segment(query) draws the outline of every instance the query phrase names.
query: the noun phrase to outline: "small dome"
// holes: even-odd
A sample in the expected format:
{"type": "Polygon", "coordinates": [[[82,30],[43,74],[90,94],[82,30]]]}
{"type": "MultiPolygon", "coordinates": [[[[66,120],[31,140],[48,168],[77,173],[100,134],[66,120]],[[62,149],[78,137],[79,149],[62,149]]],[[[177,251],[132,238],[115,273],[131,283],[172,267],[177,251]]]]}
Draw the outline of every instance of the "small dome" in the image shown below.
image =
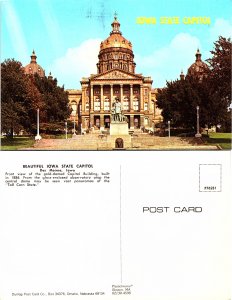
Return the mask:
{"type": "Polygon", "coordinates": [[[45,75],[45,73],[42,67],[38,64],[37,63],[36,59],[37,57],[34,50],[33,51],[31,56],[31,60],[30,64],[26,65],[24,68],[25,73],[29,75],[34,75],[36,72],[40,77],[44,77],[45,75]]]}
{"type": "Polygon", "coordinates": [[[204,75],[205,75],[209,68],[208,65],[201,60],[201,54],[198,48],[196,53],[196,55],[195,53],[196,58],[195,62],[189,67],[187,75],[189,76],[202,77],[204,75]]]}

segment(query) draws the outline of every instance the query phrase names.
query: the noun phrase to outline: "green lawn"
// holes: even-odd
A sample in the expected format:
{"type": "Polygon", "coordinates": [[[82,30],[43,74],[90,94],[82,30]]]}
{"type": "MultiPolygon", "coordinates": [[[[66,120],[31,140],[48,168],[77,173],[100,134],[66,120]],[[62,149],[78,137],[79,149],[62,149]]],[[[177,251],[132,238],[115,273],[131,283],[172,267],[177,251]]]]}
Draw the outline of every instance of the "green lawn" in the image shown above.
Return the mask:
{"type": "Polygon", "coordinates": [[[205,139],[208,144],[217,145],[217,144],[221,146],[221,148],[225,150],[227,149],[231,149],[232,134],[230,133],[209,133],[209,137],[205,139]]]}
{"type": "MultiPolygon", "coordinates": [[[[19,150],[23,148],[28,148],[33,147],[33,145],[35,142],[35,138],[34,136],[28,137],[23,136],[23,137],[16,136],[13,138],[1,137],[1,150],[19,150]]],[[[43,138],[48,139],[48,138],[53,139],[65,139],[66,137],[65,133],[61,135],[43,135],[43,138]]],[[[72,137],[72,134],[68,134],[67,137],[70,138],[72,137]]]]}
{"type": "MultiPolygon", "coordinates": [[[[1,150],[19,150],[23,148],[28,148],[32,147],[35,141],[34,136],[30,137],[21,137],[17,136],[12,139],[11,138],[1,137],[1,150]]],[[[210,132],[209,137],[205,137],[204,139],[207,144],[216,145],[220,145],[223,150],[226,150],[231,149],[231,145],[232,135],[231,133],[211,133],[210,132]]],[[[55,138],[64,139],[66,138],[65,134],[61,135],[58,135],[44,136],[44,138],[55,138]]],[[[72,134],[68,134],[68,138],[72,138],[72,134]]]]}
{"type": "Polygon", "coordinates": [[[35,138],[33,137],[27,137],[23,136],[25,137],[15,137],[13,138],[1,137],[1,150],[19,150],[23,148],[28,148],[32,147],[35,141],[35,138]]]}

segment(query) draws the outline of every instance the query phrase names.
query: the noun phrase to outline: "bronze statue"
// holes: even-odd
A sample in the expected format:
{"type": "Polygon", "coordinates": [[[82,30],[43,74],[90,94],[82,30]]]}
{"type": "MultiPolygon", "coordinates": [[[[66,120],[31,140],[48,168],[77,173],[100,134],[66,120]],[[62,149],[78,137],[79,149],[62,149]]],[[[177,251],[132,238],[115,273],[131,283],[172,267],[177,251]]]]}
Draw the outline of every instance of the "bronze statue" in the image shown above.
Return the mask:
{"type": "Polygon", "coordinates": [[[113,103],[113,107],[111,111],[112,121],[117,122],[125,122],[127,121],[127,117],[125,116],[124,115],[122,111],[121,103],[120,103],[118,98],[116,98],[116,102],[113,103]]]}

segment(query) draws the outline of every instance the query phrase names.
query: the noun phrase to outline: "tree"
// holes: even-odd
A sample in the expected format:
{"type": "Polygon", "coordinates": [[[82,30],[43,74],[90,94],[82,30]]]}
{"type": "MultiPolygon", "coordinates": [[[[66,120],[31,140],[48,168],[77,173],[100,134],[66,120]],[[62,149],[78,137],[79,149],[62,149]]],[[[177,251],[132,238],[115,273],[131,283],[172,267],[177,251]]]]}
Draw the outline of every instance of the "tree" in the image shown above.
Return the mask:
{"type": "Polygon", "coordinates": [[[210,80],[213,88],[213,92],[217,93],[218,99],[221,103],[223,105],[226,103],[227,106],[229,106],[231,101],[231,68],[232,46],[231,39],[229,38],[227,39],[221,36],[220,36],[218,41],[214,43],[215,48],[211,51],[212,57],[206,61],[210,64],[210,80]]]}
{"type": "Polygon", "coordinates": [[[221,36],[214,44],[214,49],[211,51],[212,57],[206,61],[209,63],[210,69],[209,83],[210,89],[210,94],[212,105],[212,109],[217,112],[218,117],[217,120],[218,124],[221,124],[224,128],[224,130],[231,131],[231,116],[229,111],[228,113],[228,108],[231,102],[231,67],[232,47],[232,43],[230,38],[227,39],[221,36]]]}
{"type": "Polygon", "coordinates": [[[4,61],[1,65],[1,122],[2,120],[1,129],[12,137],[14,132],[18,133],[22,128],[28,132],[30,132],[36,117],[36,108],[41,106],[41,95],[37,88],[32,82],[29,77],[24,74],[24,71],[21,63],[17,61],[8,59],[4,61]]]}
{"type": "Polygon", "coordinates": [[[162,114],[164,118],[164,121],[172,120],[173,125],[186,128],[196,128],[196,106],[200,106],[200,124],[202,127],[220,124],[229,124],[229,117],[228,108],[231,97],[231,45],[231,41],[220,36],[219,40],[214,43],[216,49],[212,51],[213,57],[207,60],[209,63],[209,69],[200,80],[196,77],[186,76],[185,80],[179,80],[168,82],[166,88],[158,90],[157,101],[158,107],[162,109],[162,114]]]}
{"type": "Polygon", "coordinates": [[[201,108],[201,123],[204,123],[207,118],[207,115],[204,109],[203,98],[205,102],[205,97],[201,97],[204,90],[201,83],[195,78],[188,77],[184,80],[179,80],[167,82],[167,87],[161,90],[161,89],[158,90],[157,101],[158,107],[162,109],[162,114],[166,123],[169,119],[175,127],[179,127],[186,128],[192,128],[192,129],[196,127],[196,107],[198,104],[201,108]]]}
{"type": "Polygon", "coordinates": [[[43,107],[41,111],[42,116],[41,117],[41,121],[46,122],[58,122],[66,120],[70,116],[71,110],[69,106],[68,94],[64,90],[64,88],[57,85],[57,80],[55,79],[44,77],[42,78],[35,74],[34,79],[34,83],[42,95],[43,99],[43,107]]]}
{"type": "Polygon", "coordinates": [[[17,133],[22,129],[28,133],[35,131],[36,125],[37,108],[40,108],[40,120],[43,122],[53,123],[62,121],[62,122],[70,116],[71,110],[68,104],[68,96],[63,87],[59,87],[57,84],[57,80],[45,77],[41,78],[37,75],[34,76],[25,74],[21,63],[12,59],[7,59],[1,65],[1,104],[1,122],[2,120],[1,129],[2,131],[13,137],[13,133],[17,133]]]}

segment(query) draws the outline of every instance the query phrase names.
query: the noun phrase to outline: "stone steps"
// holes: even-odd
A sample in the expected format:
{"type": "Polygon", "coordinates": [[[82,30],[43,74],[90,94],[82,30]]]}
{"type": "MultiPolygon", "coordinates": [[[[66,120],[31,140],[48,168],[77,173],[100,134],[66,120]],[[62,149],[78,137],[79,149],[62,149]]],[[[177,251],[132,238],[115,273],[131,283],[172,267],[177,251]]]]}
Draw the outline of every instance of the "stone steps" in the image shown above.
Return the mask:
{"type": "MultiPolygon", "coordinates": [[[[117,137],[109,136],[103,136],[95,135],[89,134],[91,135],[78,135],[73,138],[69,139],[43,139],[35,142],[34,149],[55,150],[106,150],[106,149],[111,150],[114,148],[114,142],[117,137]]],[[[153,150],[171,149],[217,149],[217,147],[215,146],[199,145],[195,144],[192,138],[188,138],[183,139],[179,137],[171,137],[170,139],[167,137],[160,137],[152,136],[144,134],[140,134],[137,136],[132,136],[130,141],[130,137],[128,136],[124,138],[124,147],[134,150],[138,149],[155,149],[153,150]]]]}

